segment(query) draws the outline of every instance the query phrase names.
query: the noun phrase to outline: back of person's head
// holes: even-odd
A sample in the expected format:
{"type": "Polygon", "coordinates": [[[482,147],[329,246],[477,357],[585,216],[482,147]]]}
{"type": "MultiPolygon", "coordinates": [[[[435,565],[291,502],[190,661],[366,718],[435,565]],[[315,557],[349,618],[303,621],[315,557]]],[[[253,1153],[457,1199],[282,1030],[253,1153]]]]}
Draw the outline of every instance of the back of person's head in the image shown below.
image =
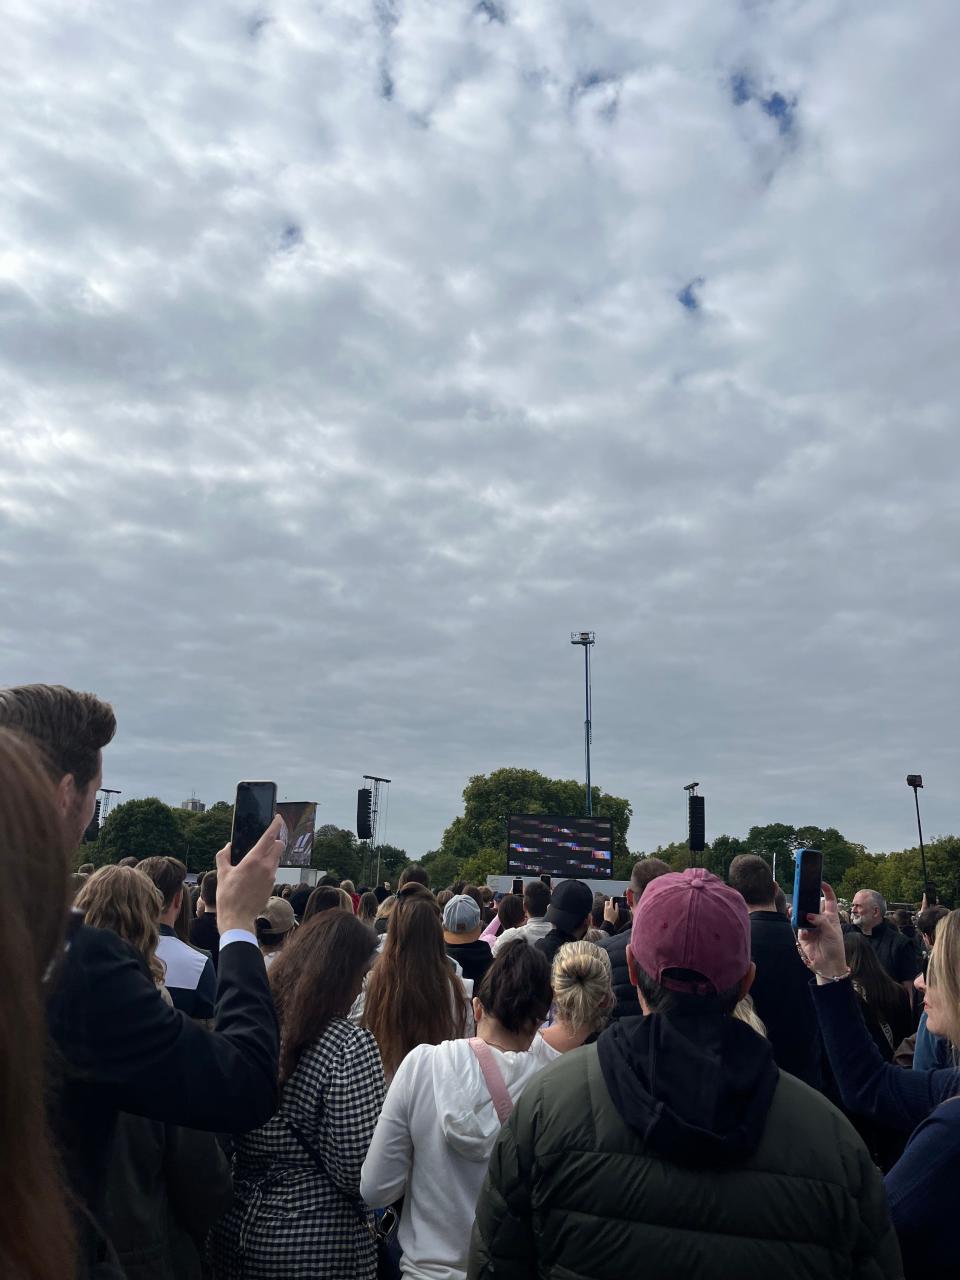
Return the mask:
{"type": "Polygon", "coordinates": [[[748,906],[760,907],[775,903],[776,888],[770,866],[762,857],[751,854],[739,854],[731,861],[728,873],[728,882],[744,899],[748,906]]]}
{"type": "Polygon", "coordinates": [[[789,918],[788,906],[785,894],[780,886],[776,884],[774,902],[777,913],[785,917],[789,918]]]}
{"type": "Polygon", "coordinates": [[[843,935],[845,953],[854,983],[869,1005],[883,1015],[892,1018],[900,1011],[906,998],[902,988],[887,972],[878,957],[874,947],[867,938],[854,930],[843,935]]]}
{"type": "Polygon", "coordinates": [[[120,859],[116,865],[126,868],[136,868],[139,864],[139,860],[136,856],[129,855],[120,859]]]}
{"type": "Polygon", "coordinates": [[[77,868],[78,873],[84,875],[89,875],[93,873],[96,868],[92,862],[85,862],[77,868]]]}
{"type": "Polygon", "coordinates": [[[11,729],[33,741],[54,783],[65,775],[71,775],[78,789],[85,789],[100,772],[100,752],[112,739],[116,730],[116,720],[111,706],[91,693],[78,692],[61,686],[37,684],[0,690],[0,727],[11,729]]]}
{"type": "Polygon", "coordinates": [[[279,1078],[282,1085],[295,1070],[305,1049],[318,1040],[333,1019],[346,1017],[358,995],[376,947],[376,939],[371,930],[351,913],[333,910],[320,914],[296,930],[271,967],[270,983],[280,1023],[281,1039],[279,1078]]]}
{"type": "Polygon", "coordinates": [[[671,873],[672,869],[665,861],[653,856],[637,859],[632,869],[630,881],[630,888],[634,897],[634,906],[641,899],[649,884],[660,876],[671,873]]]}
{"type": "Polygon", "coordinates": [[[906,909],[898,908],[892,912],[893,922],[900,932],[906,936],[912,938],[916,937],[916,930],[912,912],[906,909]]]}
{"type": "Polygon", "coordinates": [[[436,895],[437,904],[441,911],[451,899],[454,895],[453,890],[449,888],[446,888],[439,891],[436,895]]]}
{"type": "Polygon", "coordinates": [[[138,869],[112,865],[100,868],[87,880],[75,899],[75,908],[83,913],[85,923],[95,928],[111,930],[134,948],[147,964],[155,981],[159,984],[163,980],[164,966],[156,955],[159,936],[158,921],[163,908],[162,894],[152,880],[138,869]]]}
{"type": "Polygon", "coordinates": [[[371,891],[366,891],[361,896],[357,914],[360,919],[372,923],[376,916],[378,911],[379,905],[376,895],[371,891]]]}
{"type": "Polygon", "coordinates": [[[948,909],[940,905],[936,905],[925,908],[917,915],[917,925],[923,935],[931,942],[935,941],[938,923],[950,914],[948,909]]]}
{"type": "Polygon", "coordinates": [[[0,1177],[0,1274],[49,1280],[74,1275],[74,1232],[59,1174],[59,1163],[47,1128],[45,1075],[46,1033],[44,980],[50,981],[61,955],[68,908],[68,862],[72,847],[72,833],[61,817],[48,764],[32,744],[23,737],[0,728],[0,900],[9,908],[0,936],[0,966],[5,976],[0,992],[0,1177]]]}
{"type": "Polygon", "coordinates": [[[583,940],[565,944],[559,949],[553,961],[552,978],[556,1019],[564,1024],[575,1034],[585,1031],[590,1034],[601,1029],[607,1022],[615,1002],[612,981],[612,970],[610,958],[604,949],[589,941],[583,940]]]}
{"type": "Polygon", "coordinates": [[[155,856],[143,860],[137,864],[137,869],[151,880],[163,895],[163,910],[167,911],[183,888],[187,872],[186,866],[176,858],[169,856],[155,856]]]}
{"type": "Polygon", "coordinates": [[[521,896],[512,893],[504,895],[497,908],[497,913],[502,930],[519,927],[523,925],[525,917],[523,900],[521,896]]]}
{"type": "Polygon", "coordinates": [[[339,887],[340,883],[339,878],[329,873],[321,877],[317,884],[317,887],[339,887]]]}
{"type": "Polygon", "coordinates": [[[545,917],[551,900],[551,889],[538,878],[527,882],[524,887],[523,894],[523,902],[527,915],[532,919],[545,917]]]}
{"type": "Polygon", "coordinates": [[[340,882],[339,887],[351,896],[356,893],[356,889],[353,880],[345,879],[340,882]]]}
{"type": "MultiPolygon", "coordinates": [[[[306,884],[302,883],[293,887],[288,899],[298,920],[303,920],[308,902],[315,890],[306,884]]],[[[335,888],[339,895],[339,889],[337,885],[320,886],[316,888],[335,888]]]]}
{"type": "Polygon", "coordinates": [[[494,901],[495,895],[493,889],[488,885],[479,886],[483,906],[490,906],[494,901]]]}
{"type": "Polygon", "coordinates": [[[410,864],[401,873],[397,889],[401,889],[409,883],[417,883],[427,888],[431,886],[428,872],[418,864],[410,864]]]}
{"type": "Polygon", "coordinates": [[[487,970],[475,992],[475,998],[483,1007],[483,1012],[496,1019],[510,1034],[534,1033],[547,1016],[552,1000],[550,965],[542,951],[527,944],[523,939],[515,938],[502,947],[487,970]]]}
{"type": "Polygon", "coordinates": [[[304,924],[315,916],[330,910],[348,911],[353,915],[353,904],[349,893],[340,887],[328,886],[318,886],[310,894],[306,902],[301,919],[304,924]]]}
{"type": "Polygon", "coordinates": [[[753,978],[749,913],[742,895],[703,868],[690,868],[681,873],[672,873],[657,878],[646,890],[634,916],[628,952],[628,969],[651,1013],[681,1016],[732,1014],[753,978]]]}
{"type": "Polygon", "coordinates": [[[409,1051],[421,1043],[435,1044],[464,1035],[466,1012],[463,989],[446,955],[440,915],[434,897],[419,884],[409,883],[399,891],[391,913],[383,949],[368,981],[362,1023],[374,1034],[379,1046],[385,1070],[391,1076],[409,1051]]]}
{"type": "Polygon", "coordinates": [[[593,927],[600,929],[604,921],[604,912],[607,900],[605,894],[598,892],[594,892],[591,913],[591,919],[593,927]]]}
{"type": "Polygon", "coordinates": [[[205,873],[200,883],[200,894],[205,906],[209,910],[214,911],[216,907],[217,879],[217,871],[210,871],[205,873]]]}

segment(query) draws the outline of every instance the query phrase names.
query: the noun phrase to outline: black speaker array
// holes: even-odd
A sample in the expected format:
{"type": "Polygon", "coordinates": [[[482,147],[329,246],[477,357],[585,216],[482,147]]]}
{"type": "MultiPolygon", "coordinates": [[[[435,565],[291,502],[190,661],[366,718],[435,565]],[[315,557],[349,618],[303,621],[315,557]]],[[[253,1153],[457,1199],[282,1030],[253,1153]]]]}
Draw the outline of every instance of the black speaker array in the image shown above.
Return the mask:
{"type": "Polygon", "coordinates": [[[357,795],[357,820],[356,827],[358,838],[362,840],[372,839],[373,833],[371,821],[372,793],[371,788],[359,788],[357,795]]]}
{"type": "Polygon", "coordinates": [[[688,800],[688,808],[689,830],[688,847],[691,852],[702,852],[706,849],[705,834],[705,818],[704,797],[700,795],[690,794],[688,800]]]}

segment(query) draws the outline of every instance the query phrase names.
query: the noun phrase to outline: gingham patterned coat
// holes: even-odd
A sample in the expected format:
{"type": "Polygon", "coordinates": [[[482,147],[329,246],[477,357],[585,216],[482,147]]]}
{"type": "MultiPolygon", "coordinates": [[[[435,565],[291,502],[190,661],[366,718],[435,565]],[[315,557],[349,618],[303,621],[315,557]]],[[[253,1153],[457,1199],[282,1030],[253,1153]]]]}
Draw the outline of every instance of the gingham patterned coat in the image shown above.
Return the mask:
{"type": "Polygon", "coordinates": [[[261,1128],[243,1136],[234,1159],[235,1203],[211,1233],[211,1254],[216,1280],[371,1280],[377,1269],[374,1243],[345,1197],[330,1184],[330,1179],[358,1201],[360,1172],[384,1098],[385,1084],[378,1048],[370,1032],[337,1018],[303,1057],[285,1086],[278,1114],[261,1128]],[[320,1174],[315,1163],[292,1134],[286,1122],[292,1121],[320,1153],[328,1178],[320,1174]]]}

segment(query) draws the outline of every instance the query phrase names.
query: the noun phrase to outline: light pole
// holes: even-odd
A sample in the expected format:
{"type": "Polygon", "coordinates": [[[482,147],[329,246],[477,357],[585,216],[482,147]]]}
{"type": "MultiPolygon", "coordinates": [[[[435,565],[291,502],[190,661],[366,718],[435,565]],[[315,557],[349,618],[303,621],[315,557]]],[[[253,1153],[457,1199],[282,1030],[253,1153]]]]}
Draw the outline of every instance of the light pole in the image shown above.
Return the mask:
{"type": "Polygon", "coordinates": [[[592,806],[590,752],[592,735],[591,704],[590,650],[595,643],[595,633],[586,631],[571,634],[571,644],[582,646],[584,650],[585,668],[585,723],[584,727],[585,741],[586,797],[586,816],[592,816],[592,806]]]}
{"type": "Polygon", "coordinates": [[[908,775],[906,779],[907,784],[914,792],[920,852],[921,858],[923,881],[922,897],[927,894],[928,878],[923,841],[918,796],[918,790],[923,788],[922,775],[908,775]]]}

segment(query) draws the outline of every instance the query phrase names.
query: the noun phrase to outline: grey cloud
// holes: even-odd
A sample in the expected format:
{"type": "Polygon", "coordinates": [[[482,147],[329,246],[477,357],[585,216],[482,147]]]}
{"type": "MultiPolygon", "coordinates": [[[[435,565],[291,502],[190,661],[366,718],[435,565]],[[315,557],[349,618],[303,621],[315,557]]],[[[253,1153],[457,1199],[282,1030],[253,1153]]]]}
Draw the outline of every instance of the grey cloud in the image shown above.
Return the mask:
{"type": "Polygon", "coordinates": [[[393,776],[388,837],[418,853],[436,844],[470,774],[511,763],[579,777],[582,705],[570,628],[596,629],[594,779],[635,803],[635,847],[682,835],[682,783],[701,777],[711,833],[776,819],[830,823],[878,848],[912,838],[901,775],[922,769],[931,830],[956,827],[945,785],[957,765],[949,667],[956,622],[956,199],[950,57],[959,22],[950,4],[930,3],[923,22],[891,3],[864,15],[703,5],[637,19],[620,5],[533,4],[501,21],[471,4],[276,4],[267,12],[211,9],[169,16],[107,4],[88,20],[50,0],[15,8],[0,61],[7,204],[0,216],[0,620],[5,680],[51,679],[97,689],[116,701],[122,727],[107,768],[124,793],[226,798],[242,773],[277,775],[282,793],[320,798],[322,817],[348,826],[361,773],[393,776]],[[747,67],[749,95],[737,103],[733,77],[747,67]]]}

